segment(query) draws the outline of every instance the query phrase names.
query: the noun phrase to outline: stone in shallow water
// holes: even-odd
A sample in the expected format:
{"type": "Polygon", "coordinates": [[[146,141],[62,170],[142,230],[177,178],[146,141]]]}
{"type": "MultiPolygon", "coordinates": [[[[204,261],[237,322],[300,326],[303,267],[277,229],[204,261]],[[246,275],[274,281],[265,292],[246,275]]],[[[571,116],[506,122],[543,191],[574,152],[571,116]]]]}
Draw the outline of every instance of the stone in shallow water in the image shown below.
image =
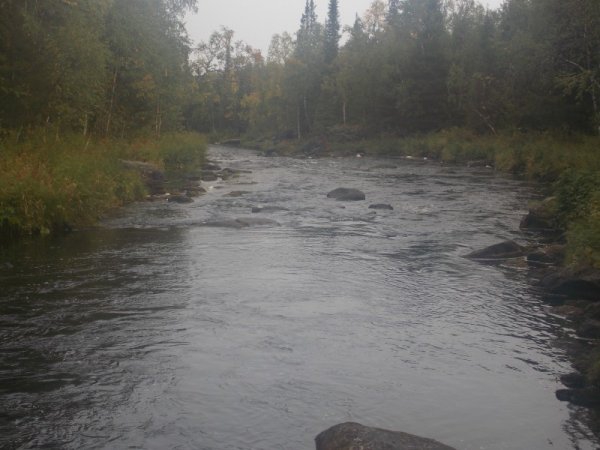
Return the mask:
{"type": "Polygon", "coordinates": [[[365,426],[358,423],[347,422],[337,425],[326,430],[321,433],[315,438],[316,450],[454,450],[453,448],[434,440],[413,435],[406,433],[375,428],[365,426]]]}
{"type": "Polygon", "coordinates": [[[357,189],[351,188],[345,188],[341,187],[329,192],[327,195],[328,198],[333,198],[339,201],[361,201],[366,199],[365,194],[361,191],[357,189]]]}
{"type": "Polygon", "coordinates": [[[493,245],[481,250],[470,253],[465,257],[472,259],[488,260],[512,258],[524,256],[526,253],[526,249],[513,241],[507,241],[493,245]]]}
{"type": "Polygon", "coordinates": [[[392,210],[394,209],[391,205],[387,204],[373,204],[369,206],[369,209],[384,210],[392,210]]]}

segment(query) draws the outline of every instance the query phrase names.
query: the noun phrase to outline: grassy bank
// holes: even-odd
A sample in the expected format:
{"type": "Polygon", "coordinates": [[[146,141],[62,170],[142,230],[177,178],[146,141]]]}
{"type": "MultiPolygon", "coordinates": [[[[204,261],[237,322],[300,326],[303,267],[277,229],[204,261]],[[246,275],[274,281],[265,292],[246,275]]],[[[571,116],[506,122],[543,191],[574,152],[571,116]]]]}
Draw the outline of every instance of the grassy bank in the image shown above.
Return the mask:
{"type": "Polygon", "coordinates": [[[156,140],[139,139],[134,141],[110,140],[88,140],[81,136],[48,137],[43,131],[30,133],[26,136],[13,134],[6,135],[0,142],[0,232],[3,239],[27,235],[47,234],[71,227],[92,224],[107,210],[144,197],[145,188],[139,174],[125,168],[120,160],[137,160],[151,162],[168,171],[176,171],[181,168],[200,165],[204,157],[205,143],[199,135],[183,133],[168,135],[156,140]]]}

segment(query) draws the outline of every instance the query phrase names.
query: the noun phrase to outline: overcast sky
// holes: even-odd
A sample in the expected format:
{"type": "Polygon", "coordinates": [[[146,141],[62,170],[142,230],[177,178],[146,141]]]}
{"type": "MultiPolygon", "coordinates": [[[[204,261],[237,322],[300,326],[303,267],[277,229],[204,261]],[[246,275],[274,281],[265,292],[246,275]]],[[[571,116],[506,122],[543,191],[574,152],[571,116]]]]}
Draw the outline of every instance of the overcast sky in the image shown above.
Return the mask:
{"type": "MultiPolygon", "coordinates": [[[[223,26],[235,30],[235,40],[242,40],[254,47],[261,49],[265,57],[273,34],[287,31],[293,34],[298,29],[301,16],[304,9],[305,0],[198,0],[198,13],[187,17],[186,21],[189,34],[196,43],[207,39],[212,32],[223,26]]],[[[351,25],[354,21],[356,13],[362,16],[373,0],[339,0],[340,16],[342,25],[351,25]]],[[[327,12],[328,0],[316,0],[317,10],[319,21],[324,22],[327,12]]],[[[494,8],[499,6],[504,0],[479,0],[482,4],[494,8]]]]}

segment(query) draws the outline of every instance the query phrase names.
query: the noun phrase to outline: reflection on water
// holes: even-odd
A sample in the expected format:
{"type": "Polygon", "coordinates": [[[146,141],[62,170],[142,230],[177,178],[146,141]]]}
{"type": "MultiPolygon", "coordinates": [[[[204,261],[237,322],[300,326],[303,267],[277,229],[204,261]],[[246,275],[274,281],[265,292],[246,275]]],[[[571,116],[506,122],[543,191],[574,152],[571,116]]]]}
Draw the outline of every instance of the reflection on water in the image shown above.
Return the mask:
{"type": "Polygon", "coordinates": [[[373,168],[390,162],[370,159],[299,160],[258,158],[250,152],[213,147],[213,156],[225,166],[253,170],[239,179],[207,184],[208,194],[189,206],[152,203],[131,206],[96,230],[82,231],[54,240],[23,243],[3,250],[0,263],[0,446],[10,448],[81,448],[308,449],[317,433],[333,424],[348,420],[430,436],[461,449],[595,448],[576,411],[554,399],[557,375],[570,369],[563,350],[556,344],[561,328],[529,290],[522,268],[481,266],[460,256],[503,239],[524,239],[516,230],[529,189],[522,183],[489,173],[475,173],[428,164],[395,161],[396,168],[373,168]],[[252,227],[239,230],[199,227],[201,222],[252,216],[277,220],[279,227],[252,227]],[[360,187],[367,195],[367,202],[341,203],[326,199],[326,192],[340,186],[360,187]],[[394,211],[369,211],[368,203],[391,203],[394,211]],[[249,193],[235,199],[224,195],[242,185],[249,193]],[[251,207],[279,206],[254,216],[251,207]]]}

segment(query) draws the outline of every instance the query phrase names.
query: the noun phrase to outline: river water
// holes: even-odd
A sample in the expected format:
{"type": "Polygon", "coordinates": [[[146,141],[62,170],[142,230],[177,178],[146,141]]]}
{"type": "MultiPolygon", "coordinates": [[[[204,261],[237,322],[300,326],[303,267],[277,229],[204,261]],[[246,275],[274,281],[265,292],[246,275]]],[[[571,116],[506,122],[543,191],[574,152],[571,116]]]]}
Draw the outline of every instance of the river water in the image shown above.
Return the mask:
{"type": "Polygon", "coordinates": [[[432,162],[364,158],[320,159],[263,158],[250,151],[212,146],[210,156],[224,167],[252,170],[233,180],[204,183],[209,192],[189,206],[157,202],[130,205],[97,229],[82,230],[57,239],[19,243],[1,251],[0,272],[0,448],[311,449],[315,434],[339,422],[350,421],[432,437],[460,449],[595,449],[578,410],[556,400],[557,376],[571,369],[561,342],[565,333],[558,320],[549,314],[527,282],[527,271],[518,264],[487,266],[462,258],[467,252],[507,239],[526,240],[517,227],[532,190],[525,183],[486,171],[442,166],[432,162]],[[238,229],[198,226],[204,221],[251,217],[274,219],[279,224],[238,229]],[[357,187],[367,194],[367,202],[340,203],[326,198],[326,192],[340,186],[357,187]],[[369,203],[390,203],[394,211],[368,210],[369,203]],[[285,207],[252,215],[251,207],[285,207]],[[249,191],[236,199],[225,194],[238,190],[249,191]]]}

